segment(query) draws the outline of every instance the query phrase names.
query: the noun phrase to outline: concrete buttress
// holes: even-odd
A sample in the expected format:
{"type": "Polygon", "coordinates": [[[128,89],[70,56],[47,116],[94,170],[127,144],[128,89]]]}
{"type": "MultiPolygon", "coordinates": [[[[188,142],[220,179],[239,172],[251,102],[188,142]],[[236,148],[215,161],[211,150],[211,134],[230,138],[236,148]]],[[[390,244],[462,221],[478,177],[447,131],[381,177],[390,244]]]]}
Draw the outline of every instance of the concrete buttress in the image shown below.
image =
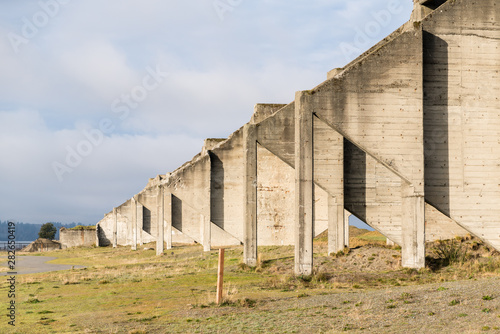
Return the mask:
{"type": "Polygon", "coordinates": [[[156,255],[160,255],[163,254],[164,248],[164,201],[165,203],[164,196],[164,189],[162,185],[160,185],[159,187],[158,185],[157,206],[158,213],[157,230],[156,253],[156,255]]]}
{"type": "Polygon", "coordinates": [[[310,108],[309,100],[310,96],[310,92],[297,92],[295,100],[295,211],[295,273],[298,275],[311,275],[313,270],[313,265],[314,201],[313,164],[313,112],[310,108]]]}
{"type": "Polygon", "coordinates": [[[244,236],[244,263],[250,266],[256,266],[257,262],[257,153],[256,126],[253,124],[246,124],[243,129],[244,135],[244,148],[245,164],[244,185],[245,193],[243,207],[244,205],[244,224],[243,228],[244,236]]]}

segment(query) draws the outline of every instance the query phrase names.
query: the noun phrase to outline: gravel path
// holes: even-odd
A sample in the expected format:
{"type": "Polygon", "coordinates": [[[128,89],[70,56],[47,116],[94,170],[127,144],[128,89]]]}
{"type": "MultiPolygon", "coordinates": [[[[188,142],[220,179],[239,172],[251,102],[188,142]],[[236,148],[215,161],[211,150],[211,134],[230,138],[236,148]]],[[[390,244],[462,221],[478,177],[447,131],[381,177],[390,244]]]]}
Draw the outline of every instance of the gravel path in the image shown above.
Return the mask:
{"type": "MultiPolygon", "coordinates": [[[[46,262],[56,259],[56,257],[36,256],[16,256],[16,266],[15,271],[17,275],[38,273],[72,269],[70,268],[74,267],[75,269],[84,268],[84,266],[72,266],[70,265],[52,264],[46,262]]],[[[0,256],[1,262],[2,262],[0,266],[4,268],[7,267],[6,256],[0,256]]],[[[3,271],[0,272],[0,276],[4,276],[8,273],[3,271]]]]}

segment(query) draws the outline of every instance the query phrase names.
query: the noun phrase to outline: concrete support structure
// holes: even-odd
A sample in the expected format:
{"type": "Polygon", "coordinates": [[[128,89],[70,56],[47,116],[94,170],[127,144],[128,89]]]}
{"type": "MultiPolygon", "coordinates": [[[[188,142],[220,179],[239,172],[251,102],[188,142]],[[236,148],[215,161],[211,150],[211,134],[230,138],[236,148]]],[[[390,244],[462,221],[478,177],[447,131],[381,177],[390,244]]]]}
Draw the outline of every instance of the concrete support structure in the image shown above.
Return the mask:
{"type": "Polygon", "coordinates": [[[244,205],[244,224],[243,228],[244,236],[244,263],[250,266],[256,266],[257,262],[257,152],[256,129],[254,124],[246,124],[243,129],[244,137],[244,148],[243,148],[245,160],[244,184],[245,190],[243,207],[244,205]]]}
{"type": "MultiPolygon", "coordinates": [[[[317,188],[322,189],[327,193],[328,223],[328,253],[335,253],[344,250],[345,244],[344,200],[344,137],[337,132],[315,115],[313,117],[313,133],[312,137],[313,145],[313,169],[314,181],[317,188]]],[[[316,223],[319,210],[318,203],[318,198],[316,198],[314,211],[316,216],[315,221],[316,223]]],[[[312,104],[308,109],[312,111],[312,104]]]]}
{"type": "Polygon", "coordinates": [[[164,188],[161,184],[158,188],[157,206],[158,214],[157,229],[156,254],[158,256],[163,254],[164,250],[164,201],[165,203],[164,196],[164,188]]]}
{"type": "Polygon", "coordinates": [[[117,246],[117,209],[115,208],[113,208],[113,233],[112,240],[113,248],[116,248],[117,246]]]}
{"type": "MultiPolygon", "coordinates": [[[[313,236],[329,228],[329,252],[336,252],[349,245],[349,217],[351,213],[402,247],[402,266],[413,268],[424,267],[425,242],[471,233],[495,249],[500,250],[500,189],[498,125],[500,121],[500,81],[497,74],[500,68],[500,7],[497,0],[416,0],[412,19],[347,65],[329,72],[327,80],[309,91],[297,93],[293,102],[286,105],[256,104],[251,121],[225,139],[208,139],[201,153],[171,173],[152,178],[137,200],[145,207],[137,206],[138,242],[159,242],[166,221],[167,249],[172,228],[174,239],[203,244],[205,250],[215,247],[244,244],[244,262],[253,267],[257,263],[257,245],[296,245],[296,274],[312,274],[313,236]],[[160,205],[156,191],[160,185],[171,195],[165,216],[164,202],[160,205]]],[[[106,214],[99,223],[103,245],[129,245],[134,242],[129,229],[133,206],[128,201],[106,214]]]]}
{"type": "Polygon", "coordinates": [[[206,216],[202,214],[200,214],[200,229],[201,227],[200,234],[201,232],[203,248],[205,252],[210,252],[211,248],[211,224],[210,219],[206,216]]]}
{"type": "Polygon", "coordinates": [[[346,244],[345,240],[346,236],[344,216],[344,210],[343,197],[339,199],[339,203],[336,197],[330,195],[328,198],[329,221],[328,230],[328,254],[336,253],[343,250],[346,244]]]}
{"type": "Polygon", "coordinates": [[[349,247],[349,240],[350,236],[349,229],[349,221],[350,217],[352,214],[346,210],[344,210],[344,231],[345,235],[344,239],[345,247],[349,247]]]}
{"type": "Polygon", "coordinates": [[[424,196],[416,192],[414,188],[406,183],[403,183],[402,188],[402,199],[403,197],[402,208],[402,263],[403,267],[412,268],[421,268],[425,267],[425,225],[424,196]]]}
{"type": "Polygon", "coordinates": [[[297,92],[295,100],[295,189],[295,273],[298,275],[311,275],[313,270],[313,250],[314,220],[314,194],[313,171],[314,148],[313,139],[313,113],[309,104],[310,92],[297,92]]]}
{"type": "Polygon", "coordinates": [[[132,230],[133,238],[131,250],[137,250],[137,236],[139,232],[138,230],[137,217],[137,195],[132,198],[132,230]]]}
{"type": "Polygon", "coordinates": [[[100,247],[100,239],[99,241],[100,235],[100,228],[101,230],[99,223],[97,223],[96,226],[96,231],[95,229],[96,237],[96,241],[95,245],[96,247],[100,247]]]}
{"type": "Polygon", "coordinates": [[[144,213],[144,208],[142,204],[138,201],[137,202],[137,224],[138,242],[141,246],[144,244],[142,235],[143,233],[144,213]]]}
{"type": "Polygon", "coordinates": [[[172,248],[172,195],[173,194],[169,193],[165,196],[165,218],[164,216],[165,224],[165,235],[166,249],[169,250],[172,248]]]}

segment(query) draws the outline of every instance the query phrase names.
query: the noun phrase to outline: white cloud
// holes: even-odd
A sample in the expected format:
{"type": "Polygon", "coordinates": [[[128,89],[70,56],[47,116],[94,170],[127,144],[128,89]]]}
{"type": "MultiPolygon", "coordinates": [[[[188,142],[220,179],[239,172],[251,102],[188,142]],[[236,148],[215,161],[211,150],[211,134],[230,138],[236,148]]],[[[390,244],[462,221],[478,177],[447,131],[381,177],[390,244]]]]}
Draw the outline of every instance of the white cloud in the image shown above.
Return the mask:
{"type": "Polygon", "coordinates": [[[109,42],[99,41],[94,41],[79,46],[73,49],[64,51],[59,57],[59,62],[62,69],[66,73],[69,80],[82,83],[89,91],[88,93],[101,98],[106,102],[110,101],[125,87],[131,86],[134,81],[134,73],[127,65],[126,55],[117,51],[109,42]]]}
{"type": "Polygon", "coordinates": [[[46,126],[39,112],[20,110],[18,111],[0,112],[0,150],[1,154],[0,173],[0,199],[0,212],[4,215],[1,219],[12,218],[21,221],[39,222],[58,220],[67,222],[80,221],[87,223],[95,222],[111,207],[118,205],[144,187],[149,177],[168,172],[190,159],[202,147],[202,139],[181,135],[169,135],[153,136],[143,135],[133,136],[116,134],[105,138],[102,144],[94,147],[90,155],[83,157],[82,162],[69,173],[63,174],[63,182],[59,182],[52,166],[54,160],[64,164],[68,154],[68,147],[75,149],[78,143],[86,139],[82,129],[67,130],[52,132],[46,126]]]}

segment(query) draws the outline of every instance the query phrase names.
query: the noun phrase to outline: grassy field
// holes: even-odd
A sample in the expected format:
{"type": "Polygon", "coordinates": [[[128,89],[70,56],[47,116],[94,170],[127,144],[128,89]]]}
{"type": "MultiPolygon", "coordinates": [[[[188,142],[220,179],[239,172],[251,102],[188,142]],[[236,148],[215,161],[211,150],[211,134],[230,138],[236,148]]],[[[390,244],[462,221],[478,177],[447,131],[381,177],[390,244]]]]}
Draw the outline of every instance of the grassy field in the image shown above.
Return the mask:
{"type": "MultiPolygon", "coordinates": [[[[385,247],[385,240],[371,232],[351,239],[352,248],[334,256],[326,255],[326,242],[320,238],[315,241],[315,259],[316,273],[310,277],[293,277],[293,247],[259,247],[259,265],[254,269],[241,264],[242,248],[227,249],[225,260],[225,300],[222,306],[215,306],[217,250],[205,254],[200,246],[178,246],[158,258],[152,249],[133,251],[128,248],[77,248],[43,253],[57,258],[53,263],[88,266],[84,269],[17,276],[17,316],[15,329],[7,325],[7,319],[0,323],[0,333],[279,333],[394,332],[407,331],[405,319],[399,327],[394,327],[397,322],[413,312],[422,324],[414,323],[416,329],[436,322],[427,333],[452,320],[453,329],[460,328],[465,332],[500,331],[500,280],[500,260],[498,254],[476,241],[468,238],[429,245],[428,250],[430,267],[418,271],[402,269],[400,265],[400,249],[385,247]],[[442,305],[430,304],[429,292],[436,301],[443,297],[442,305]],[[376,318],[389,320],[387,328],[381,321],[371,324],[376,318]],[[451,257],[453,252],[465,255],[451,257]]],[[[7,296],[7,282],[2,282],[0,295],[7,296]]],[[[439,332],[455,333],[446,327],[439,332]]]]}

